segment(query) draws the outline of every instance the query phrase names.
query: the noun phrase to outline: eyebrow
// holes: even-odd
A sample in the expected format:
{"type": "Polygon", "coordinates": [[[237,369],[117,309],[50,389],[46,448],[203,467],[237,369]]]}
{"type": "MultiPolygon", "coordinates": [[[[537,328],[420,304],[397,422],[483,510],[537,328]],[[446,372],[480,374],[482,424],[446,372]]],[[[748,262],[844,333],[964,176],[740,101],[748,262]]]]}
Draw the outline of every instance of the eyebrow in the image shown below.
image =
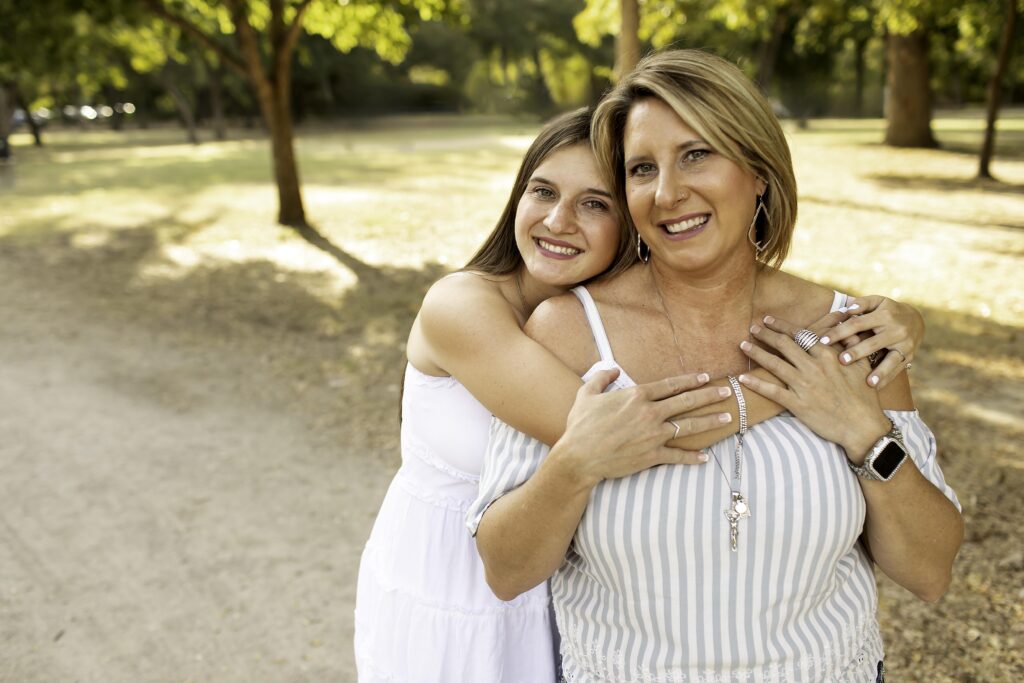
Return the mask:
{"type": "MultiPolygon", "coordinates": [[[[680,151],[685,151],[693,147],[708,144],[707,142],[701,139],[693,139],[680,144],[676,147],[680,151]]],[[[628,158],[624,161],[624,165],[628,166],[640,159],[647,158],[647,155],[639,155],[628,158]]]]}
{"type": "MultiPolygon", "coordinates": [[[[586,188],[585,193],[590,193],[600,195],[611,199],[612,197],[609,192],[596,188],[586,188]]],[[[536,182],[551,185],[556,185],[558,184],[539,176],[532,176],[528,182],[532,183],[536,182]]]]}

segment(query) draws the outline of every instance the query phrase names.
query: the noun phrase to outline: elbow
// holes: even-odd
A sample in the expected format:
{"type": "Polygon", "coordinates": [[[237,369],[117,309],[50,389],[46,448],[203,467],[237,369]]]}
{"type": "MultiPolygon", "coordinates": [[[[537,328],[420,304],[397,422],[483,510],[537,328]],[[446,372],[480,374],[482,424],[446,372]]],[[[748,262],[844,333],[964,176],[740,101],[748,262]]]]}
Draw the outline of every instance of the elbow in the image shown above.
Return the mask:
{"type": "Polygon", "coordinates": [[[506,602],[512,601],[524,592],[512,582],[500,577],[496,577],[492,572],[488,571],[485,574],[486,580],[493,594],[500,600],[506,602]]]}
{"type": "Polygon", "coordinates": [[[914,595],[921,600],[933,604],[937,603],[947,592],[951,581],[948,579],[940,583],[935,583],[929,586],[920,588],[913,591],[914,595]]]}
{"type": "Polygon", "coordinates": [[[951,567],[946,567],[941,571],[937,571],[925,581],[920,582],[919,584],[908,588],[916,597],[925,602],[934,604],[938,602],[947,592],[951,584],[952,578],[951,567]]]}

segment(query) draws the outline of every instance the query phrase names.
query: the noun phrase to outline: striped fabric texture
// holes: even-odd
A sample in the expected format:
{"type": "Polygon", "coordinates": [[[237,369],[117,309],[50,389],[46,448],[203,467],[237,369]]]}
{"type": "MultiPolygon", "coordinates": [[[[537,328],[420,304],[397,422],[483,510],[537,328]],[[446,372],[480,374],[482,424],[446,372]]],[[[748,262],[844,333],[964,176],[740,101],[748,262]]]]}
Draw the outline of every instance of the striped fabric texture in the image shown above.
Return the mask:
{"type": "MultiPolygon", "coordinates": [[[[749,502],[751,516],[739,522],[738,551],[730,551],[728,509],[736,436],[715,444],[709,464],[660,466],[623,478],[603,482],[595,488],[562,566],[551,579],[565,680],[580,683],[688,683],[692,681],[874,681],[884,652],[875,616],[877,599],[873,569],[859,542],[867,508],[856,477],[848,468],[842,448],[818,437],[794,417],[787,413],[750,428],[745,440],[740,490],[749,502]]],[[[524,483],[538,468],[550,449],[494,418],[478,496],[466,518],[473,534],[490,503],[524,483]]],[[[914,463],[933,484],[959,507],[936,462],[934,437],[915,411],[888,411],[888,416],[902,429],[914,463]]],[[[586,307],[603,358],[584,376],[615,365],[595,308],[586,307]]],[[[610,390],[633,384],[624,372],[610,390]]]]}

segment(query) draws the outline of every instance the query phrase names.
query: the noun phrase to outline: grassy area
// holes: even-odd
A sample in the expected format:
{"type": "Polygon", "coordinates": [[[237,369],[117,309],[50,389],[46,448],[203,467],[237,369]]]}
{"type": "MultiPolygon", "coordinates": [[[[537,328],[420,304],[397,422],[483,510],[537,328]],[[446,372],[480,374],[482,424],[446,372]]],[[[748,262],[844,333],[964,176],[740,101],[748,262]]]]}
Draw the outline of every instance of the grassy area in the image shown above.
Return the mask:
{"type": "MultiPolygon", "coordinates": [[[[395,385],[379,378],[399,367],[404,334],[426,283],[464,262],[494,223],[509,190],[518,160],[538,127],[513,121],[435,119],[301,131],[298,146],[308,215],[336,245],[383,274],[374,286],[363,286],[347,267],[272,222],[276,208],[267,141],[237,132],[231,141],[189,146],[179,130],[109,132],[51,131],[46,148],[32,148],[26,135],[15,136],[17,164],[0,168],[0,256],[32,262],[42,287],[55,283],[84,292],[99,305],[129,308],[123,320],[160,329],[178,324],[243,322],[245,334],[284,334],[296,350],[287,371],[299,386],[349,387],[361,397],[360,429],[385,436],[365,442],[370,450],[393,448],[395,385]]],[[[977,112],[940,115],[934,123],[940,150],[896,150],[879,145],[885,122],[878,120],[820,120],[801,128],[787,122],[800,188],[800,218],[788,269],[845,291],[882,293],[914,303],[925,313],[930,333],[912,377],[919,406],[937,433],[947,476],[961,495],[969,524],[951,595],[937,607],[918,604],[883,579],[881,615],[897,680],[1019,680],[1022,670],[1024,570],[1018,516],[1024,509],[1018,497],[1024,474],[1019,456],[1024,408],[1024,112],[1009,112],[1001,122],[994,172],[1001,182],[974,180],[983,121],[977,112]]],[[[327,425],[356,409],[340,397],[310,420],[327,425]]]]}

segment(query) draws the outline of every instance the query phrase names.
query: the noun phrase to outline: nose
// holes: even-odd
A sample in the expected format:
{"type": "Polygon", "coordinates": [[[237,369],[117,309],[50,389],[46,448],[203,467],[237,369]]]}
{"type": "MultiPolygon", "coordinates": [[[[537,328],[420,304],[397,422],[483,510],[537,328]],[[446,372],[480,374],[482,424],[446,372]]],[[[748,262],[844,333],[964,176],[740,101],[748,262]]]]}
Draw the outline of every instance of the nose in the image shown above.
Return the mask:
{"type": "Polygon", "coordinates": [[[571,205],[565,199],[556,203],[546,215],[543,221],[543,223],[548,230],[553,233],[564,233],[573,231],[575,226],[574,213],[571,205]]]}
{"type": "Polygon", "coordinates": [[[671,172],[661,172],[658,177],[658,182],[655,195],[655,203],[658,208],[667,209],[671,209],[688,196],[688,191],[684,183],[671,172]]]}

